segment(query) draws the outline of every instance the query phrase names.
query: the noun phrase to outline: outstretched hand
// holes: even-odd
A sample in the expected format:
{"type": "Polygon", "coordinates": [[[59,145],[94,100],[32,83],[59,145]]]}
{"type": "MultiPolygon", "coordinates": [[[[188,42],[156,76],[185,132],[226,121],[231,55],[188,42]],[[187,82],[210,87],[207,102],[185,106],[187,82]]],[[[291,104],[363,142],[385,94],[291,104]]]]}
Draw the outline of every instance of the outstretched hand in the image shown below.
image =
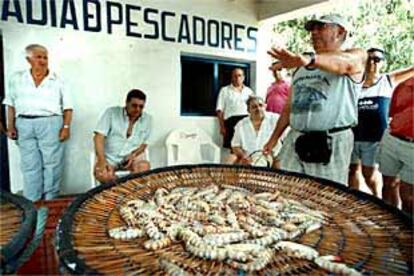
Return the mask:
{"type": "Polygon", "coordinates": [[[304,66],[310,63],[310,59],[307,55],[297,54],[293,53],[286,49],[282,48],[271,48],[267,53],[274,58],[280,61],[280,66],[283,68],[294,68],[304,66]]]}

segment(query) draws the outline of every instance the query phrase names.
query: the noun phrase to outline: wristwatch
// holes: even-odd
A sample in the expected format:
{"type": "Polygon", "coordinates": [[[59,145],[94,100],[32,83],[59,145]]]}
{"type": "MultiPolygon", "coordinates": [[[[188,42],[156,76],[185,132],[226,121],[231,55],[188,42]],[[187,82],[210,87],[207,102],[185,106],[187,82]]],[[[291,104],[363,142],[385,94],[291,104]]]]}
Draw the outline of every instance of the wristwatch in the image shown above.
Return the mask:
{"type": "Polygon", "coordinates": [[[68,129],[71,127],[68,125],[63,125],[63,128],[68,129]]]}
{"type": "Polygon", "coordinates": [[[306,52],[302,54],[305,55],[309,57],[310,59],[309,63],[304,66],[307,68],[315,64],[316,59],[315,54],[314,52],[306,52]]]}

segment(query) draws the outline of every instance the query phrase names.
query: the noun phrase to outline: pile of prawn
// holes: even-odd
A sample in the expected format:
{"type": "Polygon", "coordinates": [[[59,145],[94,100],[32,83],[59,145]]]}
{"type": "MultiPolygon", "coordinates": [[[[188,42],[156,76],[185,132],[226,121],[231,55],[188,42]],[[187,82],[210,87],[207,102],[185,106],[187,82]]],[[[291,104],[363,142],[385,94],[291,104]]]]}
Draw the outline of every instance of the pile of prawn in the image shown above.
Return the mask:
{"type": "MultiPolygon", "coordinates": [[[[309,260],[328,271],[345,275],[360,275],[360,272],[342,263],[337,263],[334,256],[320,256],[316,250],[308,246],[293,242],[302,235],[316,230],[322,227],[326,216],[323,212],[314,210],[296,201],[282,197],[278,192],[272,192],[254,193],[244,188],[228,185],[211,185],[204,187],[179,187],[169,190],[162,188],[157,189],[151,199],[137,199],[129,201],[119,209],[120,214],[126,225],[108,230],[108,235],[112,238],[127,241],[145,237],[143,245],[147,250],[158,250],[169,246],[174,243],[182,242],[187,252],[199,258],[224,262],[235,269],[240,269],[248,272],[261,270],[271,263],[275,252],[282,252],[291,257],[309,260]]],[[[169,274],[186,275],[185,271],[169,260],[162,259],[159,265],[169,274]]]]}

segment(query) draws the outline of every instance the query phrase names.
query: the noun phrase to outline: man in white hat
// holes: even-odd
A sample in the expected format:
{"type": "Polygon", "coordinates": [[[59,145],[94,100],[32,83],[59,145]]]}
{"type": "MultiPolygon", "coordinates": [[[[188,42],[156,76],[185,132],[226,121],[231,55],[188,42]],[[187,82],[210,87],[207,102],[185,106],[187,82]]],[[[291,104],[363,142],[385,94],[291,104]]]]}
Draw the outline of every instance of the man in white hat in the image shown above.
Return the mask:
{"type": "Polygon", "coordinates": [[[305,29],[311,33],[311,40],[315,52],[298,54],[283,48],[273,48],[267,53],[280,61],[280,67],[287,68],[298,68],[293,75],[291,93],[276,127],[270,139],[264,147],[264,153],[269,153],[276,144],[287,125],[292,127],[284,142],[280,155],[282,169],[319,177],[335,181],[343,184],[347,184],[348,170],[353,144],[353,135],[351,127],[357,124],[357,103],[358,95],[361,90],[367,56],[366,51],[362,49],[342,49],[343,44],[350,30],[349,24],[340,15],[330,14],[315,20],[310,20],[305,25],[305,29]]]}

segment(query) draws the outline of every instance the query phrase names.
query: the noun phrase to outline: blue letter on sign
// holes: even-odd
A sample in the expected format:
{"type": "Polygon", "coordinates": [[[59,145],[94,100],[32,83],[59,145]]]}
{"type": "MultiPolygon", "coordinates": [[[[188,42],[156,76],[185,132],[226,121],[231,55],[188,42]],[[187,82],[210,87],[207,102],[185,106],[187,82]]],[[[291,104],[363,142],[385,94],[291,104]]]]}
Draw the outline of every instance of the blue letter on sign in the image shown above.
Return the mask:
{"type": "Polygon", "coordinates": [[[256,36],[257,32],[257,28],[249,27],[247,30],[247,36],[249,40],[253,41],[253,46],[246,50],[248,50],[248,52],[254,52],[256,51],[257,43],[257,38],[256,36]]]}
{"type": "Polygon", "coordinates": [[[33,9],[33,5],[32,1],[34,0],[26,0],[27,10],[26,9],[27,17],[27,22],[28,24],[41,25],[46,25],[47,23],[47,4],[45,0],[39,1],[35,1],[38,3],[40,2],[41,6],[41,18],[39,19],[35,19],[33,13],[34,13],[33,9]]]}
{"type": "Polygon", "coordinates": [[[220,42],[219,39],[220,29],[219,25],[220,26],[219,22],[215,20],[208,20],[208,26],[207,31],[208,29],[207,37],[208,41],[208,45],[212,47],[218,47],[220,42]]]}
{"type": "Polygon", "coordinates": [[[84,0],[83,3],[83,12],[84,30],[87,31],[96,32],[100,32],[102,28],[101,25],[101,8],[100,4],[98,0],[84,0]],[[89,20],[90,18],[94,18],[94,15],[89,13],[88,10],[88,5],[89,3],[94,4],[96,8],[96,26],[90,26],[89,24],[89,20]]]}
{"type": "Polygon", "coordinates": [[[197,45],[204,45],[205,43],[205,21],[203,18],[195,16],[193,16],[193,34],[194,44],[197,45]],[[198,39],[198,34],[201,34],[201,39],[198,39]]]}
{"type": "Polygon", "coordinates": [[[242,38],[240,37],[240,33],[238,32],[239,28],[240,30],[244,30],[245,28],[245,26],[237,24],[235,24],[234,29],[234,35],[235,45],[235,49],[239,51],[244,51],[244,47],[242,45],[242,38]]]}
{"type": "Polygon", "coordinates": [[[18,0],[14,0],[13,3],[14,3],[15,11],[14,12],[9,10],[10,0],[4,0],[2,10],[2,14],[1,18],[3,21],[7,21],[9,16],[13,16],[16,17],[17,21],[21,23],[23,23],[23,18],[21,12],[21,8],[18,0]]]}
{"type": "Polygon", "coordinates": [[[175,39],[172,37],[168,37],[167,34],[167,29],[166,18],[167,16],[174,17],[175,17],[175,13],[171,12],[163,12],[162,11],[161,16],[162,39],[166,41],[175,42],[175,39]]]}
{"type": "Polygon", "coordinates": [[[107,7],[106,11],[107,15],[107,30],[110,35],[112,32],[112,25],[115,24],[122,24],[123,19],[122,6],[120,3],[112,2],[108,1],[107,3],[107,7]],[[117,14],[118,14],[117,18],[119,18],[117,20],[113,19],[112,8],[113,7],[115,7],[117,10],[117,14]]]}
{"type": "Polygon", "coordinates": [[[153,39],[158,39],[159,37],[159,28],[158,23],[156,20],[152,20],[150,17],[150,13],[158,14],[158,10],[150,8],[146,8],[144,11],[144,21],[149,24],[154,26],[154,33],[152,34],[146,34],[145,33],[144,38],[153,39]]]}
{"type": "Polygon", "coordinates": [[[181,43],[184,39],[189,45],[191,42],[190,33],[188,23],[188,16],[184,14],[181,16],[181,20],[179,28],[178,42],[181,43]]]}
{"type": "Polygon", "coordinates": [[[131,30],[131,27],[134,26],[138,26],[138,23],[134,22],[131,21],[131,11],[136,10],[136,11],[140,11],[142,7],[130,5],[126,5],[126,32],[127,36],[131,36],[140,38],[143,36],[139,33],[136,33],[131,30]]]}
{"type": "Polygon", "coordinates": [[[231,43],[232,41],[232,26],[230,23],[226,22],[222,22],[221,29],[221,48],[226,48],[225,45],[226,44],[229,49],[232,49],[231,43]],[[226,30],[227,28],[227,32],[226,30]]]}
{"type": "Polygon", "coordinates": [[[78,30],[79,29],[77,21],[75,6],[73,0],[64,0],[63,2],[62,11],[62,15],[60,27],[63,28],[65,28],[67,24],[69,24],[73,25],[74,29],[78,30]],[[67,16],[68,8],[69,7],[70,15],[69,19],[67,16]]]}

